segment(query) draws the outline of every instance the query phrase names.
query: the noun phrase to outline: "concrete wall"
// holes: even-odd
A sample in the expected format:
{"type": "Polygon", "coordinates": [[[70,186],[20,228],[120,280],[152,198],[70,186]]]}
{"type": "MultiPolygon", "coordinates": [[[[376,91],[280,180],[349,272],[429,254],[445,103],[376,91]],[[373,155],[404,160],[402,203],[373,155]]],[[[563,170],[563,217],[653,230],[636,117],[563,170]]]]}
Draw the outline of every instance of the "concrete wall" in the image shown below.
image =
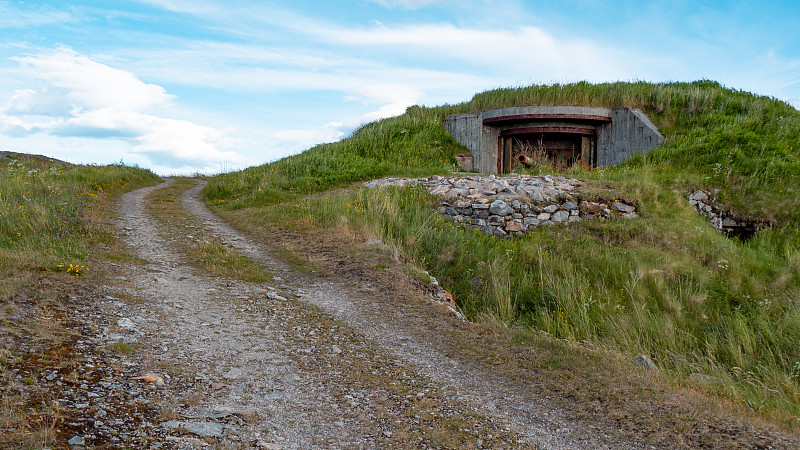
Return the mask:
{"type": "Polygon", "coordinates": [[[445,124],[448,131],[453,137],[455,141],[464,146],[472,153],[474,168],[480,172],[484,172],[481,163],[481,130],[482,122],[481,113],[470,113],[466,114],[458,114],[447,117],[445,124]]]}
{"type": "Polygon", "coordinates": [[[475,169],[483,173],[497,173],[497,144],[501,131],[509,129],[533,126],[566,126],[570,125],[591,126],[595,128],[597,135],[597,167],[606,167],[620,163],[637,153],[645,153],[664,142],[664,137],[643,111],[630,108],[612,108],[580,106],[526,106],[504,108],[474,113],[452,115],[446,119],[446,127],[456,141],[467,148],[473,155],[475,169]],[[589,125],[582,119],[548,118],[527,120],[523,122],[484,124],[486,119],[496,119],[511,116],[532,115],[566,115],[593,116],[611,118],[610,122],[598,120],[589,125]]]}
{"type": "Polygon", "coordinates": [[[612,116],[612,121],[610,125],[610,139],[601,155],[599,145],[600,139],[598,135],[598,167],[605,167],[619,164],[637,153],[646,153],[663,142],[664,137],[644,112],[638,109],[626,108],[613,109],[612,116]]]}
{"type": "Polygon", "coordinates": [[[477,165],[481,173],[497,173],[498,153],[497,155],[498,145],[498,140],[500,136],[500,129],[501,128],[483,125],[482,128],[482,148],[481,153],[482,153],[480,165],[477,165]]]}

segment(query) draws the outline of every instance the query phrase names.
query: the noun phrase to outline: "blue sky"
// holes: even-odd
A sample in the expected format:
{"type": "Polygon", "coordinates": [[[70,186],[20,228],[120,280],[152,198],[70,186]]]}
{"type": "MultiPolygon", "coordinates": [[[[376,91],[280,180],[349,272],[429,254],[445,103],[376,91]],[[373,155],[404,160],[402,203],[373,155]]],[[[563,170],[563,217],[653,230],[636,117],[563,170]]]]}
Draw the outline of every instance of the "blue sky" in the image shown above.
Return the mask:
{"type": "Polygon", "coordinates": [[[370,0],[334,1],[146,0],[53,2],[0,0],[0,149],[42,154],[78,163],[124,162],[148,167],[161,174],[226,171],[272,161],[321,143],[341,139],[362,123],[402,113],[411,104],[437,105],[468,100],[474,93],[498,87],[544,83],[626,81],[686,81],[711,78],[729,87],[774,96],[800,108],[800,1],[658,1],[370,0]]]}

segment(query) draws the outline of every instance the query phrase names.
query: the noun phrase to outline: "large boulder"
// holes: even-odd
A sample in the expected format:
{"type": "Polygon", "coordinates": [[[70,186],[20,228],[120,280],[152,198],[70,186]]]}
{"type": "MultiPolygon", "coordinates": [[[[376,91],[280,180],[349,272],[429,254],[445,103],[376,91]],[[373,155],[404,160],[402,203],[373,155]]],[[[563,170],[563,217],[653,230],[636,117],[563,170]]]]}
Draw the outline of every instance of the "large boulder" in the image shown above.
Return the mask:
{"type": "Polygon", "coordinates": [[[639,354],[634,357],[633,361],[635,365],[643,369],[647,372],[656,375],[660,375],[661,371],[660,370],[649,357],[643,354],[639,354]]]}
{"type": "Polygon", "coordinates": [[[551,219],[553,222],[558,223],[566,221],[569,218],[570,214],[569,212],[563,210],[559,210],[552,214],[551,219]]]}
{"type": "Polygon", "coordinates": [[[497,201],[492,202],[489,208],[489,213],[493,215],[504,216],[512,214],[514,211],[513,207],[504,201],[500,200],[495,200],[497,201]]]}

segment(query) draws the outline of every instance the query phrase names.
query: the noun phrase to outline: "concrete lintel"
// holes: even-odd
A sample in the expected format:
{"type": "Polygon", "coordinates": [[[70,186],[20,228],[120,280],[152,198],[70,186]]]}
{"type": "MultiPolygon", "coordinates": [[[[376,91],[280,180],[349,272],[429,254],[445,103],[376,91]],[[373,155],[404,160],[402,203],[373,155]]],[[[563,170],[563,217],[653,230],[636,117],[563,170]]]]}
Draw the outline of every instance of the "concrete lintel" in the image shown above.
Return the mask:
{"type": "Polygon", "coordinates": [[[593,136],[597,134],[596,130],[593,128],[577,127],[573,126],[563,127],[545,127],[537,126],[535,127],[530,127],[512,128],[504,130],[500,132],[500,136],[510,136],[524,134],[549,133],[560,133],[575,134],[593,136]]]}
{"type": "Polygon", "coordinates": [[[483,120],[491,119],[495,119],[507,116],[542,115],[564,115],[593,116],[612,118],[612,109],[603,107],[577,106],[551,105],[537,105],[535,106],[512,107],[483,111],[482,116],[483,120]]]}

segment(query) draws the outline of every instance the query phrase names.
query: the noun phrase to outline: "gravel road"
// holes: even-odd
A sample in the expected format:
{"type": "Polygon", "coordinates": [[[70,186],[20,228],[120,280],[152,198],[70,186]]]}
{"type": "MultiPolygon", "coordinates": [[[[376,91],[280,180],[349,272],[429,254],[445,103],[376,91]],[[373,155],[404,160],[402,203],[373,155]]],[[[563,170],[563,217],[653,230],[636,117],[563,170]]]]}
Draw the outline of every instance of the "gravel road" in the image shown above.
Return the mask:
{"type": "Polygon", "coordinates": [[[508,383],[486,370],[448,357],[423,337],[404,328],[404,313],[372,301],[366,287],[304,274],[273,258],[269,249],[243,235],[209,211],[198,196],[204,184],[200,181],[182,197],[183,207],[193,215],[193,224],[160,222],[146,213],[147,195],[167,184],[141,189],[122,196],[118,226],[127,243],[148,264],[134,265],[109,289],[128,301],[116,303],[117,326],[108,331],[120,340],[130,336],[141,346],[141,375],[152,373],[151,400],[162,409],[160,421],[150,429],[166,447],[201,447],[209,444],[235,448],[643,448],[642,444],[617,441],[612,430],[584,427],[517,384],[508,383]],[[265,266],[275,277],[272,283],[253,283],[215,277],[189,265],[173,241],[176,235],[190,240],[199,229],[265,266]]]}

